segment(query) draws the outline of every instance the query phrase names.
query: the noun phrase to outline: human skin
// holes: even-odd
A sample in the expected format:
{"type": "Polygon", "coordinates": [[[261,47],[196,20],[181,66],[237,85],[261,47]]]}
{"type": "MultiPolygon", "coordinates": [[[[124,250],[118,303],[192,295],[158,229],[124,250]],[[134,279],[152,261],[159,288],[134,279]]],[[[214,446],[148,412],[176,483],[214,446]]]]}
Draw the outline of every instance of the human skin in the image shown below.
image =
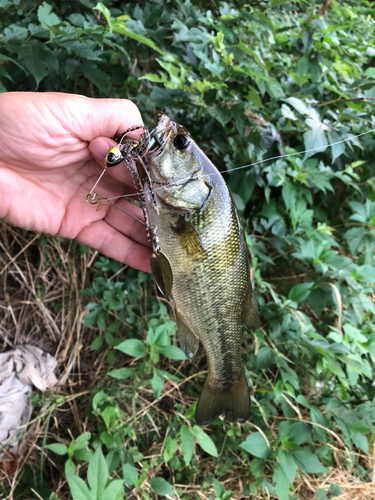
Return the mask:
{"type": "MultiPolygon", "coordinates": [[[[146,237],[144,225],[115,208],[104,203],[99,211],[84,198],[91,190],[103,169],[105,153],[115,142],[111,139],[131,127],[143,124],[138,108],[130,100],[114,99],[93,99],[71,94],[53,93],[13,92],[0,94],[0,218],[13,225],[26,229],[75,240],[96,249],[101,253],[142,271],[150,272],[151,249],[146,237]]],[[[107,170],[95,191],[107,198],[134,193],[134,187],[124,163],[107,170]]],[[[139,219],[143,219],[142,210],[128,201],[115,201],[124,209],[139,219]]],[[[135,131],[129,135],[138,138],[142,131],[135,131]]]]}

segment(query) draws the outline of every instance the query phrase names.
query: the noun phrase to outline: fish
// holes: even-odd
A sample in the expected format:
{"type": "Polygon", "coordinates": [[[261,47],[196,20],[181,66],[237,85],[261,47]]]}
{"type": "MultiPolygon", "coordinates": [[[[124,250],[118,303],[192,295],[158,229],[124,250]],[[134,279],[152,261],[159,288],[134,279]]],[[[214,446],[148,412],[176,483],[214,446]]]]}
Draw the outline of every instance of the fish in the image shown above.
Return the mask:
{"type": "Polygon", "coordinates": [[[250,417],[250,397],[248,383],[241,360],[243,326],[253,331],[260,326],[258,307],[250,279],[250,260],[244,232],[234,201],[222,176],[184,127],[171,120],[166,114],[161,114],[155,127],[150,130],[150,140],[146,155],[152,189],[148,181],[144,186],[146,209],[150,226],[153,232],[153,254],[151,260],[151,268],[158,288],[165,296],[170,297],[174,306],[178,337],[182,349],[188,359],[193,360],[201,343],[208,359],[208,375],[196,407],[195,418],[198,425],[207,425],[221,415],[234,422],[243,423],[250,417]]]}

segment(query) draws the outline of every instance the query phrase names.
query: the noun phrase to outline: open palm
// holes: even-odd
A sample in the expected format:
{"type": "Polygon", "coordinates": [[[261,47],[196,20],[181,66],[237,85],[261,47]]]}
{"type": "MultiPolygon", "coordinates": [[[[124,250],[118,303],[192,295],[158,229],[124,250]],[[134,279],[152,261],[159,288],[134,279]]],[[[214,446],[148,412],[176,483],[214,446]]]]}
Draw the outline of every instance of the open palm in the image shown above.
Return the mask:
{"type": "MultiPolygon", "coordinates": [[[[0,96],[0,217],[6,221],[23,228],[76,240],[97,249],[102,253],[143,271],[149,271],[150,250],[143,225],[109,205],[97,210],[84,199],[102,171],[104,157],[108,148],[115,144],[111,138],[133,126],[142,124],[141,116],[136,106],[131,101],[116,99],[90,99],[82,96],[54,93],[5,93],[0,96]]],[[[95,191],[106,197],[114,197],[135,191],[125,166],[120,165],[108,171],[95,191]]],[[[142,211],[131,203],[123,201],[123,208],[142,220],[142,211]]]]}

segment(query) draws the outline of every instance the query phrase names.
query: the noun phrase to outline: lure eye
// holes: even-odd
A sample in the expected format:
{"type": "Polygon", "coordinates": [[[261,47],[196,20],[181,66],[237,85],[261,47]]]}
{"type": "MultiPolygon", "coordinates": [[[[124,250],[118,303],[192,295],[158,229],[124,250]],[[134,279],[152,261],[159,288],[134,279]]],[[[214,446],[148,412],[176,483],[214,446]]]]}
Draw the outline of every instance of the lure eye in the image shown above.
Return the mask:
{"type": "Polygon", "coordinates": [[[184,150],[188,147],[189,143],[189,140],[187,136],[182,134],[177,134],[173,140],[173,145],[179,150],[184,150]]]}
{"type": "Polygon", "coordinates": [[[112,167],[117,165],[123,161],[123,157],[120,150],[116,147],[111,147],[108,151],[105,158],[107,168],[108,167],[112,167]]]}

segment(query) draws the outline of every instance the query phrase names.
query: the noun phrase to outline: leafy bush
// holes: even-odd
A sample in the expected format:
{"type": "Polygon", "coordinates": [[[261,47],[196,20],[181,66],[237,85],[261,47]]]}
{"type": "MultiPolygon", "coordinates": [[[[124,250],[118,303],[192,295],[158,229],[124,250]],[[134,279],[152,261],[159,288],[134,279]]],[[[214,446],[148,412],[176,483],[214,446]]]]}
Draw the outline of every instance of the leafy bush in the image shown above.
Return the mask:
{"type": "MultiPolygon", "coordinates": [[[[374,317],[375,166],[374,157],[375,48],[374,43],[375,9],[371,1],[322,2],[274,0],[255,3],[146,0],[143,4],[110,2],[95,5],[88,0],[67,3],[45,2],[34,9],[34,2],[1,1],[3,31],[0,73],[3,90],[54,90],[100,96],[132,98],[139,105],[149,125],[160,106],[187,129],[225,175],[245,224],[263,325],[254,335],[246,334],[245,364],[251,380],[252,419],[241,427],[218,419],[206,430],[193,425],[194,400],[201,390],[205,363],[202,355],[196,366],[181,362],[183,354],[174,344],[175,324],[169,319],[165,305],[152,297],[151,281],[146,275],[128,270],[125,277],[111,279],[121,268],[107,259],[98,259],[92,286],[83,293],[92,296],[84,326],[97,329],[91,348],[94,354],[106,348],[109,376],[96,385],[88,418],[90,432],[75,437],[70,445],[48,444],[50,451],[66,457],[65,473],[73,499],[124,498],[121,485],[125,484],[126,498],[154,498],[158,496],[201,498],[198,493],[221,499],[268,495],[287,500],[306,474],[324,475],[338,465],[366,483],[372,480],[369,456],[374,445],[375,402],[374,395],[375,330],[374,317]],[[124,322],[127,326],[126,339],[118,332],[124,322]],[[82,470],[88,462],[87,476],[82,470]]],[[[333,482],[327,491],[321,488],[315,492],[318,499],[338,497],[340,490],[333,482]]]]}

